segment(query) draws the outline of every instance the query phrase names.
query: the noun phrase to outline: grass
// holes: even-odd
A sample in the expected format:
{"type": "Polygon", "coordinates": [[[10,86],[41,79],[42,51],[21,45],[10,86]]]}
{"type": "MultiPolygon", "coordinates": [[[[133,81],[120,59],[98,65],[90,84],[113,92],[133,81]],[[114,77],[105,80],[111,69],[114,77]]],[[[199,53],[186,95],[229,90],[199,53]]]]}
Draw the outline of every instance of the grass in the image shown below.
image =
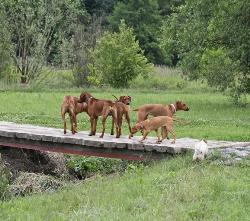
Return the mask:
{"type": "MultiPolygon", "coordinates": [[[[91,91],[93,95],[98,98],[106,98],[113,99],[112,94],[117,96],[127,94],[132,96],[132,100],[131,109],[135,108],[146,103],[159,103],[166,104],[181,100],[187,103],[191,110],[187,112],[178,111],[175,117],[184,119],[191,122],[186,126],[175,124],[175,130],[178,137],[188,137],[224,140],[243,141],[249,141],[250,122],[249,107],[242,107],[232,104],[228,98],[218,93],[184,93],[173,91],[160,91],[152,93],[151,91],[143,92],[136,90],[118,90],[110,89],[104,92],[100,89],[91,91]]],[[[2,104],[0,107],[0,120],[10,121],[61,128],[62,126],[60,115],[60,106],[63,96],[67,94],[78,96],[83,89],[79,89],[78,92],[67,91],[63,92],[0,92],[0,99],[2,104]]],[[[89,121],[87,115],[85,113],[78,115],[78,120],[79,130],[89,130],[89,121]]],[[[136,121],[136,113],[132,111],[130,114],[133,125],[136,121]]],[[[111,120],[109,117],[107,124],[106,132],[109,132],[111,127],[111,120]]],[[[123,128],[123,134],[128,134],[128,128],[124,121],[123,128]]],[[[101,122],[99,119],[98,124],[98,131],[101,131],[101,122]]]]}
{"type": "MultiPolygon", "coordinates": [[[[230,166],[215,163],[220,161],[217,156],[198,164],[191,161],[192,156],[189,154],[184,156],[170,157],[159,162],[154,162],[149,166],[131,165],[124,174],[115,174],[108,176],[97,175],[93,178],[77,185],[67,184],[62,190],[48,194],[39,194],[21,198],[14,198],[5,202],[0,202],[0,220],[53,220],[172,220],[233,220],[249,220],[250,212],[250,191],[249,166],[250,158],[247,162],[243,161],[230,166]]],[[[136,79],[132,89],[117,90],[108,88],[98,89],[88,89],[95,97],[113,99],[112,94],[118,96],[127,94],[132,96],[131,110],[145,103],[159,103],[166,104],[180,100],[185,101],[190,108],[189,112],[177,112],[176,117],[189,121],[189,125],[174,125],[178,137],[187,137],[223,140],[250,141],[250,124],[249,105],[245,108],[232,104],[228,98],[207,88],[202,82],[190,83],[181,79],[176,70],[167,69],[160,73],[150,76],[150,80],[136,79]]],[[[87,89],[65,89],[63,85],[58,90],[58,85],[52,82],[54,89],[43,87],[45,81],[41,80],[41,86],[35,92],[34,87],[26,88],[25,92],[19,88],[0,92],[0,120],[11,121],[52,127],[63,128],[60,116],[60,106],[63,96],[67,94],[79,96],[80,92],[87,89]]],[[[84,112],[78,116],[78,130],[89,130],[89,120],[84,112]]],[[[130,112],[132,124],[136,122],[136,112],[130,112]]],[[[124,121],[123,128],[123,134],[128,134],[128,128],[124,121]]],[[[112,120],[108,119],[106,132],[109,132],[112,120]]],[[[62,79],[67,78],[69,74],[65,73],[62,79]]],[[[99,119],[98,132],[101,128],[101,123],[99,119]]]]}
{"type": "Polygon", "coordinates": [[[213,165],[208,160],[200,164],[192,163],[190,154],[167,159],[145,168],[137,167],[128,171],[122,175],[103,177],[95,177],[95,179],[87,181],[81,184],[68,186],[62,191],[51,194],[34,195],[29,197],[15,199],[1,204],[0,220],[39,220],[118,220],[176,220],[180,221],[193,220],[249,220],[250,208],[250,190],[249,167],[240,164],[233,167],[213,165]]]}

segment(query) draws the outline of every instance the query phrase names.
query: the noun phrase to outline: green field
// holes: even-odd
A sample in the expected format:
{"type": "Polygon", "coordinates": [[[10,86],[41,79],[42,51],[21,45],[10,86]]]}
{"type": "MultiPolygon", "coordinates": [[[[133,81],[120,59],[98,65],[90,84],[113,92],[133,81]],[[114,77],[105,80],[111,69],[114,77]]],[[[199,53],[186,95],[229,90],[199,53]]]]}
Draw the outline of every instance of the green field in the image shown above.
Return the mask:
{"type": "Polygon", "coordinates": [[[21,220],[25,221],[42,220],[58,221],[65,220],[147,220],[175,220],[179,221],[194,220],[211,220],[240,221],[249,220],[250,208],[250,189],[249,166],[242,164],[231,166],[214,165],[208,161],[199,164],[191,162],[191,155],[186,155],[167,159],[161,162],[156,162],[154,166],[141,168],[139,167],[129,170],[122,175],[113,175],[105,177],[98,176],[93,179],[88,180],[82,184],[74,185],[69,185],[62,190],[52,194],[39,194],[28,197],[16,199],[1,204],[0,220],[21,220]]]}
{"type": "MultiPolygon", "coordinates": [[[[198,164],[191,161],[192,156],[190,154],[185,156],[170,157],[160,162],[156,162],[149,166],[129,166],[125,173],[120,174],[116,173],[108,176],[98,175],[79,184],[67,184],[63,189],[51,194],[40,194],[12,199],[0,204],[0,220],[116,220],[239,220],[248,220],[250,213],[250,197],[249,160],[231,166],[215,163],[212,158],[198,164]]],[[[228,98],[219,94],[210,92],[180,91],[162,91],[116,90],[110,89],[100,90],[90,90],[93,95],[98,98],[108,98],[113,99],[112,94],[118,96],[126,94],[132,96],[131,110],[145,103],[171,103],[177,100],[183,100],[190,108],[190,112],[178,112],[175,117],[187,120],[189,124],[184,126],[176,124],[174,127],[178,137],[187,137],[225,140],[250,141],[250,122],[249,105],[245,108],[232,104],[228,98]]],[[[0,93],[1,104],[0,109],[0,120],[10,121],[61,128],[60,109],[60,104],[64,95],[69,94],[78,96],[82,90],[60,92],[19,92],[9,91],[0,93]]],[[[78,115],[79,130],[89,130],[89,123],[88,118],[85,113],[78,115]]],[[[123,134],[128,134],[127,124],[123,124],[123,134]]],[[[136,120],[135,112],[131,112],[132,125],[136,120]]],[[[109,118],[106,132],[110,130],[110,120],[109,118]]],[[[100,120],[97,128],[100,130],[100,120]]]]}
{"type": "MultiPolygon", "coordinates": [[[[236,106],[225,96],[215,93],[195,93],[195,91],[189,93],[170,91],[146,91],[142,92],[135,90],[115,90],[107,89],[107,91],[96,90],[91,92],[94,97],[113,99],[112,94],[118,96],[127,94],[132,96],[131,110],[146,103],[159,103],[166,104],[181,100],[185,102],[191,110],[187,112],[180,111],[176,113],[175,117],[187,120],[189,124],[184,126],[176,124],[175,129],[178,137],[188,137],[224,140],[243,141],[250,141],[250,117],[249,106],[245,107],[236,106]]],[[[60,106],[63,96],[68,94],[78,96],[82,90],[77,91],[51,92],[1,92],[0,95],[1,104],[0,109],[0,120],[11,121],[53,127],[62,128],[60,113],[60,106]]],[[[82,112],[78,117],[79,130],[89,130],[90,125],[86,114],[82,112]]],[[[133,125],[136,121],[136,113],[131,111],[130,114],[133,125]]],[[[128,129],[125,121],[123,124],[123,134],[128,134],[128,129]]],[[[110,131],[110,125],[111,119],[108,119],[106,132],[110,131]]],[[[101,128],[101,122],[99,119],[98,128],[99,132],[101,128]]]]}

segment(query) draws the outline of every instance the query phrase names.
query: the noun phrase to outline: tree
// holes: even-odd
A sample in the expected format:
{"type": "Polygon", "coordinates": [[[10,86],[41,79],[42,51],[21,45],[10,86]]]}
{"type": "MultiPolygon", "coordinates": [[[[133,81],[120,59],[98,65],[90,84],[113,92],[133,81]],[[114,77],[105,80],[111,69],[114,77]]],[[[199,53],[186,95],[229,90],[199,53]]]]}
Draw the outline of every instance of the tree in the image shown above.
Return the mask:
{"type": "Polygon", "coordinates": [[[70,0],[53,0],[49,1],[37,0],[5,0],[1,3],[4,9],[14,48],[13,52],[11,56],[17,69],[21,76],[21,83],[28,83],[30,80],[35,78],[40,72],[43,66],[48,62],[54,63],[52,62],[61,63],[59,45],[64,44],[71,41],[74,27],[77,23],[79,18],[84,15],[84,11],[80,11],[78,10],[80,2],[75,0],[74,3],[70,0]]]}
{"type": "Polygon", "coordinates": [[[185,5],[178,7],[175,13],[172,14],[163,26],[162,30],[161,47],[168,54],[170,60],[174,56],[172,55],[177,54],[183,73],[191,79],[195,79],[202,78],[208,81],[209,85],[217,88],[223,91],[230,90],[231,94],[235,99],[236,103],[240,99],[240,95],[250,91],[250,72],[249,68],[250,46],[250,26],[249,20],[250,4],[248,0],[231,1],[229,2],[225,0],[218,1],[214,0],[187,0],[185,5]]]}
{"type": "Polygon", "coordinates": [[[164,56],[158,45],[159,45],[158,41],[158,37],[160,30],[162,19],[159,12],[158,8],[158,4],[157,0],[127,0],[129,1],[118,2],[115,6],[112,15],[108,19],[109,23],[112,28],[112,30],[117,31],[120,23],[120,19],[124,19],[127,25],[133,28],[137,39],[138,39],[140,46],[144,51],[145,55],[149,60],[155,64],[164,64],[164,56]]]}
{"type": "Polygon", "coordinates": [[[6,20],[4,12],[0,6],[0,78],[2,78],[6,75],[6,71],[10,65],[10,60],[11,60],[10,56],[11,46],[10,37],[6,22],[6,20]]]}
{"type": "Polygon", "coordinates": [[[92,53],[93,55],[93,63],[89,65],[91,71],[91,75],[89,77],[89,81],[97,83],[106,83],[112,86],[117,88],[122,87],[128,87],[130,81],[139,75],[145,76],[152,71],[152,64],[148,63],[147,59],[143,54],[143,52],[139,46],[139,43],[135,39],[132,28],[127,27],[124,21],[121,22],[118,33],[113,33],[107,32],[97,41],[97,45],[92,53]]]}

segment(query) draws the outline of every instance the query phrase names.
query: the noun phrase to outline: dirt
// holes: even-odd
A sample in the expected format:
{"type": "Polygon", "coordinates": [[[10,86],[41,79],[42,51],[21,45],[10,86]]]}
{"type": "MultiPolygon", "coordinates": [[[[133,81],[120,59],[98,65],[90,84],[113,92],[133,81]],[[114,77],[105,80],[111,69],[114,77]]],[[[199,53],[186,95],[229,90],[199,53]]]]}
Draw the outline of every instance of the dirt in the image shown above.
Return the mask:
{"type": "Polygon", "coordinates": [[[21,196],[28,195],[33,193],[53,191],[57,189],[62,186],[64,182],[72,177],[69,173],[68,169],[66,165],[66,160],[63,154],[22,149],[18,149],[5,147],[0,147],[0,159],[1,163],[4,167],[6,172],[9,179],[9,185],[8,189],[11,196],[21,196]]]}
{"type": "Polygon", "coordinates": [[[38,151],[22,149],[9,148],[5,147],[0,147],[1,158],[4,165],[10,171],[11,179],[12,181],[17,177],[19,172],[41,173],[47,175],[51,175],[60,178],[64,178],[69,176],[68,170],[66,166],[66,161],[63,154],[38,151]]]}

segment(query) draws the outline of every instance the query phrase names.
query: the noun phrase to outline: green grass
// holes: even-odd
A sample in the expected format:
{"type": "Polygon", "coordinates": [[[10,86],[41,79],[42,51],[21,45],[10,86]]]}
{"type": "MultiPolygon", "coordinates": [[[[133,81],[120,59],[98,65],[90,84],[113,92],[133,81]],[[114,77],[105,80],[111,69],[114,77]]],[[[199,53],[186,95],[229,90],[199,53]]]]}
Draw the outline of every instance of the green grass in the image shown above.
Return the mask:
{"type": "MultiPolygon", "coordinates": [[[[127,172],[123,174],[115,174],[104,177],[99,175],[80,184],[67,184],[62,190],[48,194],[39,194],[22,198],[14,198],[0,204],[0,220],[23,220],[27,221],[40,220],[150,220],[233,220],[249,220],[250,212],[250,194],[249,163],[250,159],[232,166],[228,166],[216,164],[212,158],[201,163],[192,163],[190,154],[185,156],[170,157],[160,162],[156,162],[147,167],[137,166],[129,166],[127,172]]],[[[145,103],[160,103],[165,104],[181,100],[187,103],[190,108],[188,112],[177,112],[176,117],[189,121],[189,125],[174,125],[178,137],[186,137],[241,141],[250,141],[250,122],[249,105],[245,108],[232,104],[228,97],[214,92],[199,82],[188,83],[167,69],[165,72],[150,77],[153,83],[146,82],[136,79],[136,81],[142,85],[134,84],[133,89],[116,90],[108,88],[98,89],[88,89],[96,98],[108,98],[113,100],[112,94],[118,96],[127,94],[132,96],[131,110],[145,103]]],[[[62,124],[60,116],[60,106],[63,96],[68,94],[79,96],[80,92],[86,89],[66,89],[60,88],[52,82],[54,89],[47,88],[43,91],[43,85],[35,93],[33,88],[27,88],[24,93],[18,86],[11,91],[0,91],[0,120],[62,128],[62,124]]],[[[78,116],[78,130],[89,130],[89,120],[84,112],[78,116]]],[[[123,122],[123,134],[128,134],[127,124],[123,122]]],[[[136,112],[131,112],[132,125],[136,120],[136,112]]],[[[108,119],[106,132],[110,131],[111,119],[108,119]]],[[[101,128],[101,123],[99,119],[98,132],[101,128]]],[[[221,161],[216,158],[216,162],[221,161]]]]}
{"type": "MultiPolygon", "coordinates": [[[[95,97],[100,98],[108,98],[113,100],[112,94],[118,96],[127,94],[132,96],[131,109],[133,109],[143,104],[150,103],[159,103],[166,104],[181,100],[187,103],[191,110],[187,112],[178,111],[175,117],[184,119],[191,122],[185,126],[176,124],[175,129],[177,137],[188,137],[224,140],[243,141],[249,141],[250,121],[249,106],[245,107],[235,106],[227,97],[217,93],[185,93],[173,91],[163,91],[153,92],[149,91],[141,92],[137,90],[121,90],[107,89],[107,91],[100,90],[90,90],[95,97]]],[[[60,113],[60,106],[63,96],[69,94],[78,96],[83,89],[79,89],[78,93],[74,91],[56,92],[0,92],[0,98],[1,102],[0,111],[0,120],[11,121],[22,123],[27,123],[52,127],[62,128],[60,113]]],[[[78,115],[78,120],[79,130],[89,130],[89,121],[87,115],[85,113],[78,115]]],[[[136,113],[132,111],[130,113],[133,125],[136,121],[136,113]]],[[[128,134],[127,124],[123,122],[123,134],[128,134]]],[[[110,127],[111,119],[109,118],[107,122],[107,127],[106,132],[110,132],[110,127]]],[[[98,131],[101,131],[101,122],[99,119],[98,124],[98,131]]]]}
{"type": "Polygon", "coordinates": [[[15,199],[1,204],[0,220],[26,220],[24,221],[41,220],[119,220],[176,220],[180,221],[193,220],[225,220],[229,221],[242,220],[249,220],[250,208],[250,190],[249,167],[240,164],[233,167],[213,165],[208,160],[201,163],[192,163],[190,154],[167,159],[163,161],[155,163],[153,166],[144,168],[138,167],[128,171],[122,175],[103,177],[96,177],[81,184],[68,186],[62,191],[51,194],[34,195],[29,197],[15,199]]]}

